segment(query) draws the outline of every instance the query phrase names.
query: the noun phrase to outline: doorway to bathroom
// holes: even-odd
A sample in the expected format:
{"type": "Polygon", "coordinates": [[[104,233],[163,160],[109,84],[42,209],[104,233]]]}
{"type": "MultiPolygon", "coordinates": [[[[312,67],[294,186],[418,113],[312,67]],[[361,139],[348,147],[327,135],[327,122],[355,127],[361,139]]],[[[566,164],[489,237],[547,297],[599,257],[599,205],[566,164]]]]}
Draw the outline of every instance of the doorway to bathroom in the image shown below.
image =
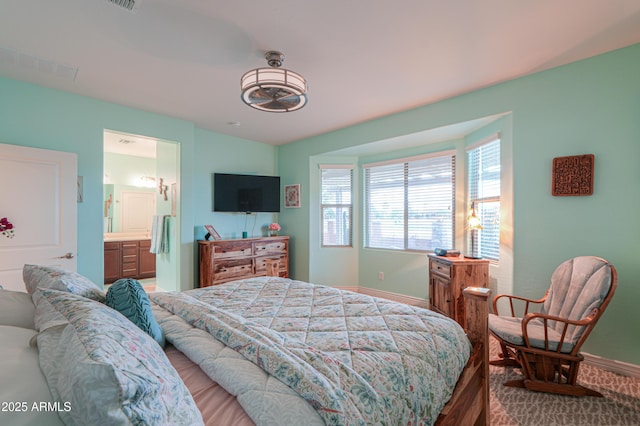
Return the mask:
{"type": "Polygon", "coordinates": [[[103,185],[104,199],[104,282],[106,286],[121,278],[137,278],[148,291],[168,291],[179,290],[179,243],[180,239],[179,166],[179,143],[110,130],[104,130],[104,180],[103,185]]]}

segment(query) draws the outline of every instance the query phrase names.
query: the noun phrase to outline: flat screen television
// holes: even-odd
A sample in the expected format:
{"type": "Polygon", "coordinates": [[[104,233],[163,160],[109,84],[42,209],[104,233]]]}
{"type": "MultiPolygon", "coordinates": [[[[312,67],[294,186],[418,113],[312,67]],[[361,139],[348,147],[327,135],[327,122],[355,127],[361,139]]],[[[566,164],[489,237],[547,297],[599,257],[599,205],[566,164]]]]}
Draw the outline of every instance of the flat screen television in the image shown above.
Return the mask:
{"type": "Polygon", "coordinates": [[[213,180],[213,203],[214,211],[223,212],[242,212],[246,213],[263,212],[280,212],[280,176],[269,176],[234,174],[214,173],[213,180]]]}

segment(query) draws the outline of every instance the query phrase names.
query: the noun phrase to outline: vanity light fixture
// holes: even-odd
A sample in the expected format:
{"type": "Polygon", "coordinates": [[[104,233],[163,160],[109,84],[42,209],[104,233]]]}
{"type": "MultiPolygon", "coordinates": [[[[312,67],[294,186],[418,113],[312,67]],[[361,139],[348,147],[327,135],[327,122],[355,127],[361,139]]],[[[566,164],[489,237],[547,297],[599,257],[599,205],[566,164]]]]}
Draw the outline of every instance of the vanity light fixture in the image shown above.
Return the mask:
{"type": "Polygon", "coordinates": [[[139,179],[139,186],[141,187],[150,188],[154,188],[156,185],[156,178],[152,176],[141,176],[139,179]]]}
{"type": "Polygon", "coordinates": [[[280,68],[285,58],[281,52],[275,51],[269,51],[264,54],[268,64],[272,68],[260,68],[249,71],[242,76],[241,81],[242,100],[251,107],[262,111],[273,112],[290,112],[298,110],[305,106],[307,102],[307,82],[300,74],[286,69],[280,68]]]}

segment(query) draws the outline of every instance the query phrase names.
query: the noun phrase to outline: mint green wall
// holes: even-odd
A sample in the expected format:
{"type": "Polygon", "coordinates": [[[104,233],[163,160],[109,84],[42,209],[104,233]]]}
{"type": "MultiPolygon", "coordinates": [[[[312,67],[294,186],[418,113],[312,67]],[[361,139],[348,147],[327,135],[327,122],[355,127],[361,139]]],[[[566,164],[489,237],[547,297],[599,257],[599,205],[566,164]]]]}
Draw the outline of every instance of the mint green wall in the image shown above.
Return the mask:
{"type": "MultiPolygon", "coordinates": [[[[162,179],[162,185],[167,187],[167,200],[164,194],[156,190],[156,215],[169,217],[164,223],[168,228],[169,252],[156,254],[156,282],[158,287],[168,291],[178,291],[193,288],[192,280],[186,281],[180,279],[180,265],[183,254],[181,249],[182,230],[178,225],[183,218],[181,206],[180,188],[183,180],[180,176],[180,145],[174,142],[158,141],[156,145],[156,175],[158,179],[162,179]],[[172,207],[172,188],[175,184],[177,198],[175,216],[172,207]]],[[[191,243],[188,239],[192,233],[188,233],[184,240],[184,245],[188,247],[191,243]]],[[[185,256],[190,251],[185,247],[185,256]]]]}
{"type": "MultiPolygon", "coordinates": [[[[638,267],[636,241],[640,234],[640,223],[635,218],[640,207],[640,178],[637,164],[640,156],[640,44],[561,67],[504,83],[429,105],[283,146],[278,151],[279,170],[286,183],[301,183],[303,208],[285,210],[279,215],[297,241],[292,261],[296,279],[306,279],[309,275],[309,158],[349,147],[505,112],[512,112],[513,200],[513,292],[527,296],[541,296],[548,286],[550,275],[560,262],[577,255],[596,255],[609,259],[618,269],[620,286],[608,310],[584,347],[585,351],[610,359],[640,364],[640,335],[633,325],[640,323],[640,311],[635,306],[640,298],[640,271],[638,267]],[[553,157],[586,153],[595,154],[595,193],[588,197],[554,197],[550,195],[552,161],[553,157]]],[[[358,265],[351,265],[361,271],[378,271],[380,260],[391,261],[400,256],[378,256],[365,260],[361,253],[358,265]]],[[[400,293],[416,292],[419,283],[386,282],[391,286],[383,289],[400,293]]],[[[415,262],[411,267],[423,271],[423,283],[427,280],[426,262],[415,262]]]]}
{"type": "MultiPolygon", "coordinates": [[[[70,152],[75,152],[78,157],[78,174],[84,178],[84,202],[78,204],[78,271],[100,285],[103,281],[103,239],[102,235],[103,221],[103,131],[107,129],[159,138],[180,143],[181,151],[180,161],[182,170],[193,171],[194,149],[194,127],[192,123],[118,105],[5,78],[0,78],[0,141],[4,143],[70,152]]],[[[190,171],[180,188],[183,202],[182,209],[180,252],[180,278],[183,283],[193,283],[193,182],[190,171]]]]}
{"type": "Polygon", "coordinates": [[[357,165],[357,157],[343,157],[315,156],[310,158],[309,167],[310,172],[309,197],[310,212],[315,212],[310,215],[309,232],[309,260],[308,264],[309,270],[309,281],[318,284],[346,287],[355,286],[358,282],[358,269],[352,265],[358,265],[359,248],[358,246],[360,224],[358,214],[360,202],[356,197],[352,200],[354,213],[352,218],[353,242],[353,247],[321,247],[321,224],[320,201],[321,174],[320,165],[353,165],[353,190],[356,195],[359,191],[359,173],[357,165]]]}
{"type": "Polygon", "coordinates": [[[290,277],[301,280],[309,280],[310,273],[309,266],[311,261],[310,250],[310,197],[318,198],[318,187],[313,188],[309,186],[310,172],[310,158],[316,153],[322,153],[323,149],[313,150],[314,146],[303,142],[284,145],[279,147],[278,154],[279,173],[282,185],[300,184],[300,208],[282,208],[279,217],[279,222],[283,227],[284,233],[290,236],[289,258],[290,277]],[[282,164],[283,159],[288,164],[282,164]]]}
{"type": "MultiPolygon", "coordinates": [[[[222,238],[242,238],[242,232],[246,230],[249,236],[265,236],[268,224],[278,220],[278,214],[266,213],[260,213],[247,215],[242,213],[213,212],[212,187],[212,173],[232,173],[262,175],[277,175],[276,147],[256,142],[224,135],[196,128],[196,150],[197,154],[193,176],[196,197],[193,203],[197,206],[194,218],[196,238],[202,239],[206,232],[203,227],[206,224],[212,224],[222,238]]],[[[282,229],[283,234],[289,234],[286,225],[282,229]]]]}
{"type": "MultiPolygon", "coordinates": [[[[103,188],[103,131],[108,130],[147,136],[179,144],[177,156],[181,170],[178,186],[180,226],[175,232],[178,238],[171,259],[179,265],[178,282],[166,284],[171,288],[191,289],[196,278],[196,245],[193,238],[203,238],[202,224],[212,223],[225,238],[240,237],[245,227],[251,235],[264,235],[263,227],[279,219],[277,214],[244,215],[212,212],[211,172],[224,172],[277,175],[276,147],[197,129],[192,123],[176,119],[6,78],[0,78],[0,142],[5,143],[78,153],[78,174],[84,177],[84,202],[78,205],[78,271],[100,285],[103,281],[103,215],[104,211],[103,188]]],[[[284,224],[283,232],[288,233],[288,227],[284,224]]]]}

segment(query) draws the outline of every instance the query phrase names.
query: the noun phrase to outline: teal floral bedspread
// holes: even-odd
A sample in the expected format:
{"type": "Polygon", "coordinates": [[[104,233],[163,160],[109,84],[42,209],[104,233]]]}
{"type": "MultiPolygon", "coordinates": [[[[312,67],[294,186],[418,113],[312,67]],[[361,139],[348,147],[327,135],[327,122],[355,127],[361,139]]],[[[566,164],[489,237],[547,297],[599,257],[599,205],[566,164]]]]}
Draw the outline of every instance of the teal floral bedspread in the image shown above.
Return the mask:
{"type": "MultiPolygon", "coordinates": [[[[450,398],[458,378],[470,355],[471,346],[461,327],[453,321],[432,311],[352,292],[282,278],[260,277],[179,293],[157,293],[150,295],[153,302],[197,329],[204,331],[286,385],[312,406],[326,425],[370,424],[429,425],[434,423],[443,407],[450,398]]],[[[170,342],[181,342],[185,334],[184,329],[172,333],[166,319],[160,319],[170,342]]],[[[194,361],[202,365],[208,363],[201,351],[194,361]]],[[[189,355],[190,349],[175,345],[189,355]]]]}

